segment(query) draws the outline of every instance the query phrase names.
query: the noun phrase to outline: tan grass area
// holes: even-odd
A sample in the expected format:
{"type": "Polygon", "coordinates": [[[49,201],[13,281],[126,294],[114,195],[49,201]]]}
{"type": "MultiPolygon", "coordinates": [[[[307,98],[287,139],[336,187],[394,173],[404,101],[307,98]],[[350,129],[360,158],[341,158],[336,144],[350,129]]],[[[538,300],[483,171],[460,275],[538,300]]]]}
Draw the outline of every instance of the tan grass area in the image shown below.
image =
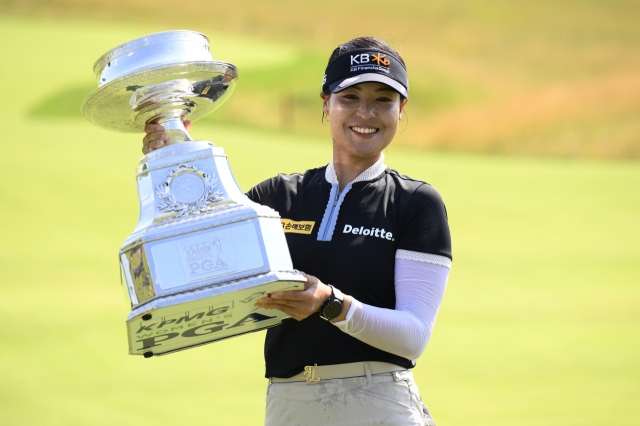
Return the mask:
{"type": "MultiPolygon", "coordinates": [[[[482,150],[503,150],[509,141],[529,138],[532,134],[545,132],[555,127],[572,125],[579,126],[583,123],[611,120],[615,117],[640,111],[640,73],[634,74],[630,73],[603,77],[576,82],[554,84],[538,89],[515,94],[498,101],[480,105],[466,106],[436,114],[418,125],[412,124],[407,131],[410,144],[446,148],[482,150]]],[[[624,131],[618,129],[607,134],[596,135],[596,146],[604,146],[619,138],[626,142],[614,149],[590,148],[586,154],[595,155],[618,156],[640,151],[640,126],[627,126],[624,131]]],[[[528,148],[543,153],[551,148],[546,144],[538,149],[528,148]]],[[[559,142],[559,146],[568,146],[563,142],[559,142]]]]}

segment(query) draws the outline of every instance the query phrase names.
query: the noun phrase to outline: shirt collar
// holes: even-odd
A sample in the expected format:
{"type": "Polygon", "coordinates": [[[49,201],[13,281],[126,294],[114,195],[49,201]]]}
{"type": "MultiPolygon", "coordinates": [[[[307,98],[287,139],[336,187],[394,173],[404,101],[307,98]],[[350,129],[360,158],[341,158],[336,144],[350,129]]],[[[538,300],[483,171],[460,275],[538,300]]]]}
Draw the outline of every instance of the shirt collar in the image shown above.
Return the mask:
{"type": "MultiPolygon", "coordinates": [[[[378,177],[385,171],[387,167],[384,163],[384,153],[381,153],[381,158],[375,163],[364,171],[349,184],[351,184],[356,182],[372,180],[378,177]]],[[[336,172],[332,160],[327,166],[325,173],[325,177],[327,181],[332,184],[338,184],[338,180],[336,172]]]]}

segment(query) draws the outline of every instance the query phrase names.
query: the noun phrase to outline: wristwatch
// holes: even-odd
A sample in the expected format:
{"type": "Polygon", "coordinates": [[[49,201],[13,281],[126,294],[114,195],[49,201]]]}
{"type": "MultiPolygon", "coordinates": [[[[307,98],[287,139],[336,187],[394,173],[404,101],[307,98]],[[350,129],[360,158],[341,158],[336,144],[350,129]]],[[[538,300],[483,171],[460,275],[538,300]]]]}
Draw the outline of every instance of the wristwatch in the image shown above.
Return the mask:
{"type": "Polygon", "coordinates": [[[325,301],[321,307],[320,312],[320,317],[326,320],[330,321],[340,316],[342,312],[344,303],[343,302],[344,297],[342,292],[331,285],[328,286],[332,288],[332,293],[330,297],[325,301]]]}

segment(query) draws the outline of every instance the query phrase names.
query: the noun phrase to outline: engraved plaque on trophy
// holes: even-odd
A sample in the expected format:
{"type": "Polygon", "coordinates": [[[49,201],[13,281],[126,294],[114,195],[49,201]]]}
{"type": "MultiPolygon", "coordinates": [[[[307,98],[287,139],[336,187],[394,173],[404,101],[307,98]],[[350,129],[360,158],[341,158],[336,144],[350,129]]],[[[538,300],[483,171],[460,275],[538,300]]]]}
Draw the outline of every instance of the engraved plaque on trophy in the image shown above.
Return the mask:
{"type": "Polygon", "coordinates": [[[140,132],[147,123],[161,123],[170,137],[167,146],[143,156],[136,171],[140,206],[139,222],[120,250],[120,261],[123,281],[132,309],[126,321],[130,354],[149,356],[169,353],[278,325],[287,316],[279,311],[255,309],[255,301],[270,292],[304,289],[305,278],[293,268],[278,212],[247,199],[235,181],[223,149],[207,141],[193,141],[184,127],[183,120],[197,121],[222,105],[234,90],[238,74],[235,65],[213,60],[206,35],[189,31],[169,31],[138,38],[114,48],[99,58],[94,67],[99,86],[82,103],[83,114],[92,123],[106,129],[124,132],[140,132]]]}

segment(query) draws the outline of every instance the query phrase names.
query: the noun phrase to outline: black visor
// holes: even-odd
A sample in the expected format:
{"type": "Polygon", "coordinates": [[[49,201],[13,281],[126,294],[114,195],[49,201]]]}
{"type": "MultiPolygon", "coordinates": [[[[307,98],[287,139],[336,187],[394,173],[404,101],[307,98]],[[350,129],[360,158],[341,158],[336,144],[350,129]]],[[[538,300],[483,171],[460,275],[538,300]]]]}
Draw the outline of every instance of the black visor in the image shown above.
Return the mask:
{"type": "Polygon", "coordinates": [[[408,99],[408,81],[406,68],[397,58],[388,52],[371,49],[356,49],[343,54],[336,58],[326,69],[322,88],[323,92],[329,91],[333,93],[339,92],[350,86],[366,82],[378,82],[389,86],[408,99]]]}

